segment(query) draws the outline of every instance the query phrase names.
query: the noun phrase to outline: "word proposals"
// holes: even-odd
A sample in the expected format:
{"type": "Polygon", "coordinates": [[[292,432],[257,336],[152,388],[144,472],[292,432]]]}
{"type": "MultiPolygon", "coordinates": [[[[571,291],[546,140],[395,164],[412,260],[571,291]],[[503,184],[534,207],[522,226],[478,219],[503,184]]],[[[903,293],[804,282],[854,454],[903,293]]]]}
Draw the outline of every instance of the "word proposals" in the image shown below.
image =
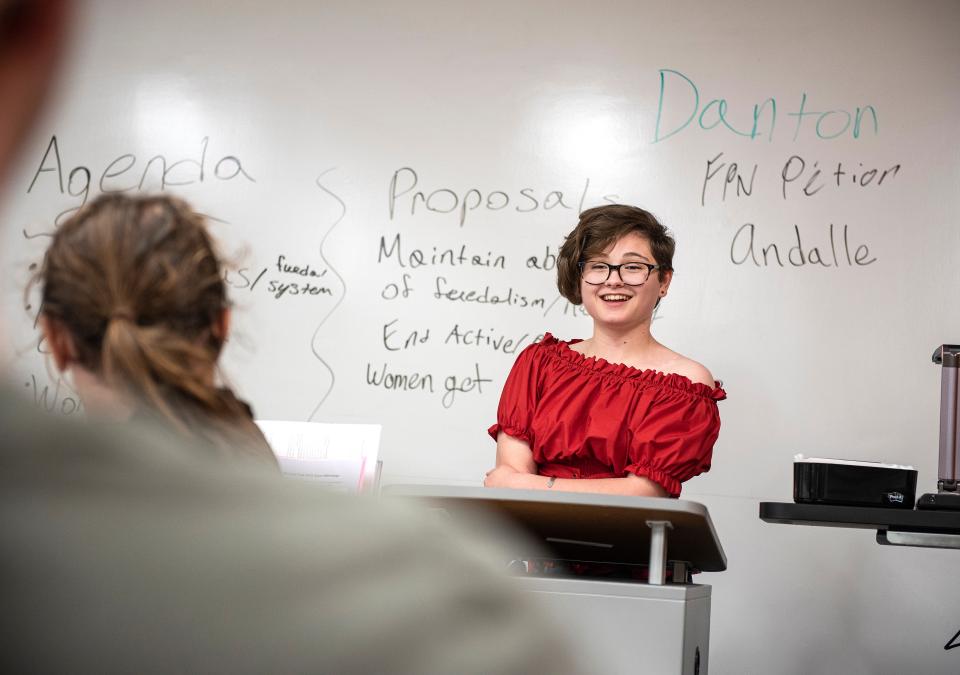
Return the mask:
{"type": "Polygon", "coordinates": [[[236,155],[224,154],[217,157],[208,156],[209,137],[202,138],[196,156],[173,158],[159,153],[142,162],[134,153],[124,153],[111,160],[101,170],[80,164],[71,168],[63,164],[58,138],[54,134],[50,140],[27,189],[28,194],[37,189],[53,189],[60,194],[79,199],[77,203],[57,215],[53,223],[59,224],[63,218],[83,206],[90,195],[91,184],[96,176],[96,185],[102,193],[137,191],[157,188],[162,191],[169,187],[179,187],[213,181],[241,181],[256,182],[236,155]]]}
{"type": "MultiPolygon", "coordinates": [[[[419,187],[420,179],[416,171],[408,166],[395,171],[389,183],[388,200],[388,212],[391,221],[403,210],[409,210],[410,217],[425,213],[455,214],[460,227],[464,226],[469,213],[480,209],[490,212],[506,210],[518,213],[527,213],[539,210],[548,211],[558,208],[570,210],[575,214],[581,213],[590,189],[590,179],[586,178],[581,186],[574,190],[554,189],[546,192],[530,187],[524,187],[517,190],[484,190],[474,187],[463,190],[455,190],[445,186],[419,187]]],[[[602,200],[608,203],[617,203],[619,195],[603,195],[602,200]]]]}
{"type": "MultiPolygon", "coordinates": [[[[695,127],[707,132],[716,130],[752,140],[760,138],[772,141],[783,111],[776,98],[769,97],[749,108],[739,105],[731,112],[727,97],[716,97],[701,105],[701,91],[691,78],[676,70],[660,69],[660,89],[653,143],[658,143],[695,127]]],[[[788,128],[792,127],[792,140],[796,141],[801,136],[827,140],[845,137],[857,139],[866,131],[874,136],[879,134],[878,114],[874,105],[857,106],[851,110],[808,106],[808,95],[803,91],[795,100],[795,104],[786,110],[788,128]]]]}

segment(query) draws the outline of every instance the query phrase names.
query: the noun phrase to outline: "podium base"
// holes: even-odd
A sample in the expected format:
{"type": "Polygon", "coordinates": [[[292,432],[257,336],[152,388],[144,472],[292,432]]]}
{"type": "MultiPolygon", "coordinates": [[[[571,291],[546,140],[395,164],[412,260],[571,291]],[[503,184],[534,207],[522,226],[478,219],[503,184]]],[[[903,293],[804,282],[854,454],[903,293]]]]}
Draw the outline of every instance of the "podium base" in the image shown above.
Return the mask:
{"type": "Polygon", "coordinates": [[[513,579],[521,591],[533,594],[549,613],[575,628],[570,638],[572,649],[588,664],[594,664],[590,671],[613,675],[632,675],[636,673],[667,673],[681,675],[707,675],[709,671],[709,639],[712,587],[706,584],[663,585],[562,577],[517,577],[513,579]]]}

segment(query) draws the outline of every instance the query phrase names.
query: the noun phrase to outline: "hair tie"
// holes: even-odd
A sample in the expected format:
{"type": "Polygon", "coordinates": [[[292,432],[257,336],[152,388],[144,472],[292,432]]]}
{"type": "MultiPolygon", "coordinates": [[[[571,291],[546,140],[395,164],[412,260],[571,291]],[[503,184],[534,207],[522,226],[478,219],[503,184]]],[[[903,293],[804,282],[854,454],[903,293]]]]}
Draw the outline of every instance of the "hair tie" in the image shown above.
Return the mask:
{"type": "Polygon", "coordinates": [[[122,306],[114,309],[109,316],[110,320],[124,320],[133,323],[137,320],[132,310],[127,307],[122,306]]]}

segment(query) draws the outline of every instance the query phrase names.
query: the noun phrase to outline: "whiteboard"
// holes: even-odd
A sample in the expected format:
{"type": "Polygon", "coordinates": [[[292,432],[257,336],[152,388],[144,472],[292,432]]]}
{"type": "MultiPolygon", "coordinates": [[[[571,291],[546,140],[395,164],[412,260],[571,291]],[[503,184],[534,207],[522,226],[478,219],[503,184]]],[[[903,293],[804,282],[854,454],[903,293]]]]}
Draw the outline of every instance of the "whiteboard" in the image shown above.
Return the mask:
{"type": "Polygon", "coordinates": [[[794,453],[915,465],[921,493],[936,486],[940,372],[929,360],[935,346],[960,339],[960,316],[950,300],[960,287],[960,155],[955,137],[960,87],[960,6],[956,2],[596,3],[289,2],[268,11],[254,2],[145,4],[103,0],[87,3],[59,87],[25,148],[5,195],[2,234],[4,359],[25,394],[55,412],[77,414],[75,395],[45,364],[20,289],[61,214],[106,190],[169,190],[205,212],[227,257],[236,324],[223,361],[228,379],[262,419],[382,424],[383,483],[479,484],[493,461],[494,444],[484,431],[493,422],[500,389],[518,351],[548,330],[562,339],[589,336],[590,320],[557,296],[553,256],[580,209],[618,200],[651,209],[676,235],[675,279],[654,323],[655,337],[711,369],[729,392],[711,472],[687,483],[682,496],[708,505],[729,558],[729,571],[699,577],[713,586],[712,672],[843,673],[958,672],[960,651],[943,648],[959,627],[953,552],[877,547],[870,533],[768,525],[757,519],[758,500],[790,501],[794,453]]]}

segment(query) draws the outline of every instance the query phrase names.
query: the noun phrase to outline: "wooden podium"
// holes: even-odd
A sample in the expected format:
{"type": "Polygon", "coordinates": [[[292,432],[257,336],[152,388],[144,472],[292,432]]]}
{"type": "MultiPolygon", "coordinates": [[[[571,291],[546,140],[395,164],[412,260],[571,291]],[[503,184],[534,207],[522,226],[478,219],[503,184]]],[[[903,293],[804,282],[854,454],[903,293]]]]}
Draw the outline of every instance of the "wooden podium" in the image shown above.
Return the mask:
{"type": "Polygon", "coordinates": [[[579,574],[517,575],[516,582],[524,591],[537,594],[556,618],[569,628],[578,641],[575,650],[583,655],[586,663],[604,664],[597,672],[622,673],[680,673],[687,675],[708,673],[711,586],[690,583],[693,572],[726,570],[726,558],[707,509],[699,503],[678,500],[559,492],[422,485],[395,485],[383,489],[384,497],[416,498],[443,512],[454,521],[475,526],[478,522],[493,535],[501,532],[495,522],[506,522],[523,535],[518,537],[503,533],[500,542],[513,561],[551,560],[610,566],[645,566],[648,570],[648,582],[579,574]]]}

